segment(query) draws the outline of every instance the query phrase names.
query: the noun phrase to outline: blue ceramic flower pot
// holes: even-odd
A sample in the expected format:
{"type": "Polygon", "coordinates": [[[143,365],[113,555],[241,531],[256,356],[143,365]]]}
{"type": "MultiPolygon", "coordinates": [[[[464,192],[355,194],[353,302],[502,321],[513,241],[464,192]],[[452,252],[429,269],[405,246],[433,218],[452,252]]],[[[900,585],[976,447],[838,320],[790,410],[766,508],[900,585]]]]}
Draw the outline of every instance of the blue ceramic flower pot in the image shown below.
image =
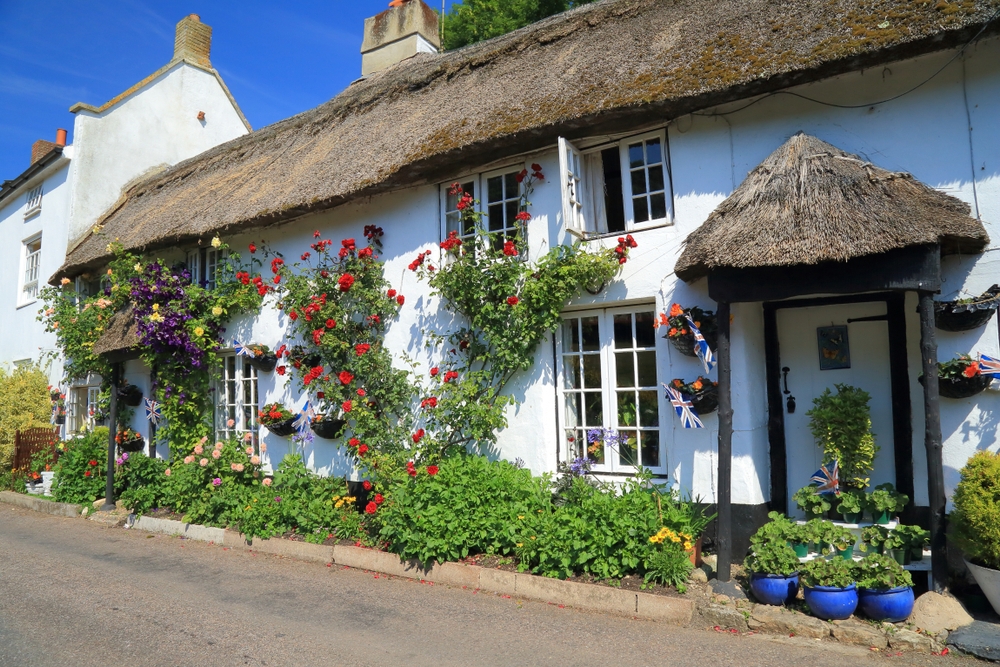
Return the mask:
{"type": "Polygon", "coordinates": [[[761,603],[771,605],[786,605],[795,599],[799,587],[798,572],[789,576],[771,574],[755,573],[750,576],[750,586],[752,594],[761,603]]]}
{"type": "Polygon", "coordinates": [[[859,589],[858,594],[859,600],[858,605],[860,612],[872,620],[880,621],[899,622],[908,618],[912,612],[914,604],[914,595],[912,587],[898,587],[886,590],[868,589],[859,589]]]}
{"type": "Polygon", "coordinates": [[[805,600],[812,614],[817,617],[824,620],[843,620],[849,618],[857,608],[859,599],[856,587],[853,583],[847,588],[819,586],[815,587],[804,587],[803,591],[805,600]]]}

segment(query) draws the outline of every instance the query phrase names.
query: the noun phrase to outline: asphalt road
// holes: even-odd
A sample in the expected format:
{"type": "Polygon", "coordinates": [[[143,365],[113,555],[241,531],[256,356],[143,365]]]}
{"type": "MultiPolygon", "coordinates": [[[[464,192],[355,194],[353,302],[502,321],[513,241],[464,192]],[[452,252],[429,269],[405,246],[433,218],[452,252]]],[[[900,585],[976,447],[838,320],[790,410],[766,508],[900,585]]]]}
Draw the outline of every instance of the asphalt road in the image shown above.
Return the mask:
{"type": "Polygon", "coordinates": [[[751,635],[737,636],[587,612],[342,568],[323,566],[168,537],[102,526],[91,521],[52,517],[0,504],[0,667],[168,666],[289,665],[629,665],[846,667],[856,665],[977,665],[969,658],[920,655],[884,656],[830,642],[751,635]]]}

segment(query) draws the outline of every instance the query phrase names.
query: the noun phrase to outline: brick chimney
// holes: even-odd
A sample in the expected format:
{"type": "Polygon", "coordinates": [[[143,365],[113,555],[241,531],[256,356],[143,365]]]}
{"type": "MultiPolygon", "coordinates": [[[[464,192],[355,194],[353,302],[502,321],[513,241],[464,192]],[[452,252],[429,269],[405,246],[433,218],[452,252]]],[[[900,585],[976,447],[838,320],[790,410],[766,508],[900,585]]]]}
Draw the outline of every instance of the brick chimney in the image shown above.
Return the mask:
{"type": "Polygon", "coordinates": [[[421,0],[393,0],[387,10],[365,21],[363,43],[361,48],[362,58],[362,76],[376,72],[422,52],[435,53],[440,49],[440,42],[437,13],[421,0]]]}
{"type": "Polygon", "coordinates": [[[211,45],[212,27],[201,23],[200,18],[197,14],[192,14],[183,18],[176,26],[174,54],[174,59],[185,59],[205,67],[211,67],[209,57],[211,45]]]}
{"type": "Polygon", "coordinates": [[[66,143],[66,129],[58,129],[55,143],[45,140],[40,139],[35,142],[32,147],[31,158],[31,164],[34,164],[47,155],[56,147],[64,147],[66,143]]]}

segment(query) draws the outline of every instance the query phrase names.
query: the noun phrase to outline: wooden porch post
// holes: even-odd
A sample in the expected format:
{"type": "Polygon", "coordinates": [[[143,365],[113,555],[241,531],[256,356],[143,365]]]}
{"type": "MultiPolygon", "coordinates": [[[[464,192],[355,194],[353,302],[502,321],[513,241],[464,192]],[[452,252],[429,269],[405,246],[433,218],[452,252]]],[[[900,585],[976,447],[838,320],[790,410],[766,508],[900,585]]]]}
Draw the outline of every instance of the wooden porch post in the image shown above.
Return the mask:
{"type": "Polygon", "coordinates": [[[942,441],[939,406],[939,392],[933,292],[919,290],[920,342],[923,378],[925,425],[925,444],[927,463],[932,559],[932,571],[935,591],[941,591],[946,587],[947,573],[945,508],[946,502],[944,487],[942,452],[942,441]]]}
{"type": "Polygon", "coordinates": [[[718,447],[717,534],[717,577],[720,582],[728,582],[731,577],[732,548],[731,535],[731,482],[732,436],[731,374],[730,329],[730,302],[720,301],[717,308],[718,336],[718,418],[719,422],[718,447]]]}
{"type": "Polygon", "coordinates": [[[110,421],[106,476],[106,493],[105,502],[100,511],[110,511],[115,509],[114,488],[114,473],[118,411],[118,386],[120,382],[122,373],[122,365],[119,361],[112,364],[110,400],[110,421]]]}

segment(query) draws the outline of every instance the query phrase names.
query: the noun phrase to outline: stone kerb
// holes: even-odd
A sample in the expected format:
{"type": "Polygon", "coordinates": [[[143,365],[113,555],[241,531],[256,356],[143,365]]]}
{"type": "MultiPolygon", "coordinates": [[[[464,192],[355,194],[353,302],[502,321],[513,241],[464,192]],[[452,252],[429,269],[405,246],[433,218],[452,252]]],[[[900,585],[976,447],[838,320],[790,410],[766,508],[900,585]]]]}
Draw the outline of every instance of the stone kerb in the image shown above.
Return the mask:
{"type": "Polygon", "coordinates": [[[228,547],[244,550],[249,550],[323,564],[331,564],[334,560],[334,547],[278,538],[266,539],[255,538],[249,539],[237,531],[225,530],[223,544],[228,547]]]}
{"type": "Polygon", "coordinates": [[[9,491],[0,492],[0,501],[27,509],[57,516],[68,517],[76,517],[80,515],[82,509],[80,505],[54,502],[24,495],[9,491]]]}
{"type": "Polygon", "coordinates": [[[146,531],[168,535],[176,535],[199,541],[223,544],[225,531],[220,528],[209,527],[196,524],[185,523],[180,521],[142,516],[135,518],[130,514],[129,521],[131,527],[146,531]]]}

